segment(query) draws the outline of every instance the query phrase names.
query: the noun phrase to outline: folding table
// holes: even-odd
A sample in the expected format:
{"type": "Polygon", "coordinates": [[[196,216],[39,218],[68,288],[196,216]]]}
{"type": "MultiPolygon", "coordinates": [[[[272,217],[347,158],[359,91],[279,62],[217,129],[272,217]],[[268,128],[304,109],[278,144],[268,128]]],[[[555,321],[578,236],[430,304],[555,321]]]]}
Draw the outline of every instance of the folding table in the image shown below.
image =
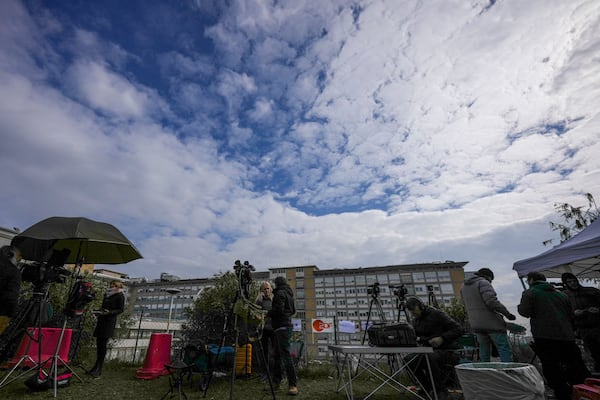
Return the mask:
{"type": "Polygon", "coordinates": [[[433,400],[425,389],[418,393],[400,382],[399,375],[403,371],[408,373],[423,390],[422,384],[415,378],[414,373],[410,368],[409,363],[416,358],[424,354],[434,399],[438,400],[428,355],[433,353],[433,349],[429,347],[380,347],[361,345],[328,345],[329,349],[333,352],[334,360],[338,369],[338,382],[336,388],[337,393],[344,389],[347,400],[354,400],[353,386],[352,384],[355,379],[364,373],[374,377],[382,383],[371,391],[364,399],[371,398],[378,391],[386,385],[391,387],[400,392],[406,392],[422,400],[433,400]],[[380,365],[383,358],[397,355],[397,366],[388,370],[380,365]],[[354,371],[353,362],[355,363],[356,371],[354,371]]]}

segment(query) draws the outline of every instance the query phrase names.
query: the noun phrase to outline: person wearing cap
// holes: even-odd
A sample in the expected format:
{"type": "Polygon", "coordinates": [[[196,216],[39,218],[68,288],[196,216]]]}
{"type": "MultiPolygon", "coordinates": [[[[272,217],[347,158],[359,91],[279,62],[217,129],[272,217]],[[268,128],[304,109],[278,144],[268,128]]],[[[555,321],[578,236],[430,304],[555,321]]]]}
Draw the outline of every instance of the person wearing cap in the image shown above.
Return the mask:
{"type": "Polygon", "coordinates": [[[527,276],[528,289],[523,292],[517,309],[519,314],[530,319],[531,331],[534,341],[532,346],[542,365],[542,371],[547,383],[552,389],[556,398],[560,400],[572,400],[572,386],[583,382],[590,374],[582,358],[580,350],[575,341],[575,335],[573,329],[574,316],[567,295],[548,283],[544,274],[540,272],[530,272],[527,276]]]}
{"type": "Polygon", "coordinates": [[[297,381],[297,377],[290,351],[290,341],[293,325],[290,317],[296,313],[293,292],[285,277],[280,276],[274,279],[275,287],[272,302],[271,309],[266,316],[271,318],[271,324],[275,335],[274,364],[272,374],[273,381],[276,388],[278,388],[282,380],[282,363],[285,367],[288,382],[288,394],[293,396],[298,394],[297,381]]]}
{"type": "Polygon", "coordinates": [[[574,313],[576,333],[583,341],[594,360],[594,370],[600,373],[600,290],[593,287],[581,286],[576,276],[571,273],[563,273],[561,277],[567,295],[574,313]]]}
{"type": "Polygon", "coordinates": [[[458,364],[460,358],[453,350],[459,349],[458,339],[464,332],[462,327],[444,311],[426,305],[418,297],[411,297],[406,300],[406,309],[412,314],[412,324],[419,342],[434,349],[434,353],[411,358],[409,365],[419,381],[428,392],[432,390],[426,363],[422,357],[429,357],[432,377],[435,383],[438,400],[445,400],[448,396],[448,378],[450,374],[446,373],[449,367],[458,364]]]}
{"type": "Polygon", "coordinates": [[[461,290],[461,294],[466,310],[471,328],[479,343],[479,354],[481,362],[489,362],[491,358],[492,343],[496,345],[501,362],[513,362],[513,356],[507,333],[507,325],[503,317],[512,321],[517,318],[498,300],[497,295],[491,283],[494,278],[494,273],[488,268],[480,268],[474,276],[466,280],[461,290]]]}

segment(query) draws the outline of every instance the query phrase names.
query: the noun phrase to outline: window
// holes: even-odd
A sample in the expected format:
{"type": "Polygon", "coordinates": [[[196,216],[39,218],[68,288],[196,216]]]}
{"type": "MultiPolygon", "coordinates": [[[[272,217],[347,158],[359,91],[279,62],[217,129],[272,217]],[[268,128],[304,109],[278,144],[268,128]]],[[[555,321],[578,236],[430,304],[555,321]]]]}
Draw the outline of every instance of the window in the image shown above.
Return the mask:
{"type": "Polygon", "coordinates": [[[412,277],[414,281],[415,282],[423,282],[425,281],[424,274],[421,272],[414,272],[413,274],[412,272],[412,277]]]}
{"type": "Polygon", "coordinates": [[[296,281],[296,288],[304,288],[304,278],[297,278],[296,281]]]}
{"type": "Polygon", "coordinates": [[[452,284],[441,284],[440,287],[442,293],[447,294],[453,294],[454,292],[454,290],[452,284]]]}
{"type": "Polygon", "coordinates": [[[449,281],[451,280],[449,271],[438,271],[438,277],[439,281],[449,281]]]}
{"type": "Polygon", "coordinates": [[[425,272],[425,277],[426,281],[430,282],[434,282],[438,280],[437,275],[438,274],[434,271],[429,271],[425,272]]]}

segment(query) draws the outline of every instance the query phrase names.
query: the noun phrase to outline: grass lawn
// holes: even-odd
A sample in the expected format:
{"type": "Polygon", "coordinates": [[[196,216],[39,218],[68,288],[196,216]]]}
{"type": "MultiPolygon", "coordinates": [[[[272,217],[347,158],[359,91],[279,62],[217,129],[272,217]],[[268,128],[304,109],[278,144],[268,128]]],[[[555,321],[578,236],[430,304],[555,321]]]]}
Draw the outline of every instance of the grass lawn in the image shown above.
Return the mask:
{"type": "MultiPolygon", "coordinates": [[[[140,367],[113,363],[109,363],[99,379],[90,378],[81,368],[74,367],[74,371],[82,378],[83,382],[74,377],[68,387],[58,388],[57,399],[68,400],[106,400],[129,399],[159,400],[169,389],[169,380],[166,376],[151,380],[135,379],[135,372],[140,367]]],[[[213,378],[206,396],[196,387],[192,388],[188,385],[183,387],[188,399],[226,400],[230,398],[230,389],[234,387],[232,399],[251,400],[271,399],[268,383],[261,382],[254,373],[248,378],[238,377],[232,387],[229,376],[213,378]]],[[[300,393],[296,398],[312,400],[333,399],[345,400],[345,393],[335,393],[337,377],[334,367],[329,364],[300,369],[299,374],[298,385],[300,393]]],[[[53,389],[39,392],[32,392],[24,385],[24,379],[19,379],[0,389],[0,399],[6,400],[17,399],[44,399],[53,398],[53,389]]],[[[354,385],[355,396],[359,398],[368,394],[368,389],[378,386],[375,381],[359,380],[354,385]]],[[[398,400],[406,397],[391,389],[383,388],[374,398],[378,400],[398,400]]],[[[287,395],[287,387],[282,384],[282,389],[276,393],[276,399],[295,398],[287,395]]],[[[194,376],[194,381],[199,382],[199,376],[194,376]]],[[[171,398],[178,399],[177,393],[171,398]]],[[[0,376],[4,377],[6,370],[0,376]]]]}

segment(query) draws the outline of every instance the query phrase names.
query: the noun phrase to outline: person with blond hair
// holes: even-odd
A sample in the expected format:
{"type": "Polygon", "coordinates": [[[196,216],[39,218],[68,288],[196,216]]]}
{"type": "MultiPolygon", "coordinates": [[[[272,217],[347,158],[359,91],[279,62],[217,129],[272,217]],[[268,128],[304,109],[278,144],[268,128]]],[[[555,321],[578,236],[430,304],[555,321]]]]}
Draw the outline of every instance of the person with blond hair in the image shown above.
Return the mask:
{"type": "Polygon", "coordinates": [[[94,332],[96,339],[96,346],[97,354],[95,366],[87,373],[95,378],[99,378],[101,374],[107,350],[108,340],[113,337],[117,320],[117,316],[124,311],[125,299],[123,285],[122,281],[113,280],[105,293],[100,310],[95,313],[97,317],[97,323],[94,332]]]}
{"type": "MultiPolygon", "coordinates": [[[[274,333],[270,318],[267,314],[264,320],[260,342],[262,349],[263,360],[262,358],[264,371],[261,377],[266,380],[269,371],[269,366],[270,348],[274,349],[275,343],[274,333]]],[[[272,309],[273,293],[272,287],[270,281],[263,281],[260,285],[260,289],[255,302],[261,309],[267,312],[272,309]]]]}

